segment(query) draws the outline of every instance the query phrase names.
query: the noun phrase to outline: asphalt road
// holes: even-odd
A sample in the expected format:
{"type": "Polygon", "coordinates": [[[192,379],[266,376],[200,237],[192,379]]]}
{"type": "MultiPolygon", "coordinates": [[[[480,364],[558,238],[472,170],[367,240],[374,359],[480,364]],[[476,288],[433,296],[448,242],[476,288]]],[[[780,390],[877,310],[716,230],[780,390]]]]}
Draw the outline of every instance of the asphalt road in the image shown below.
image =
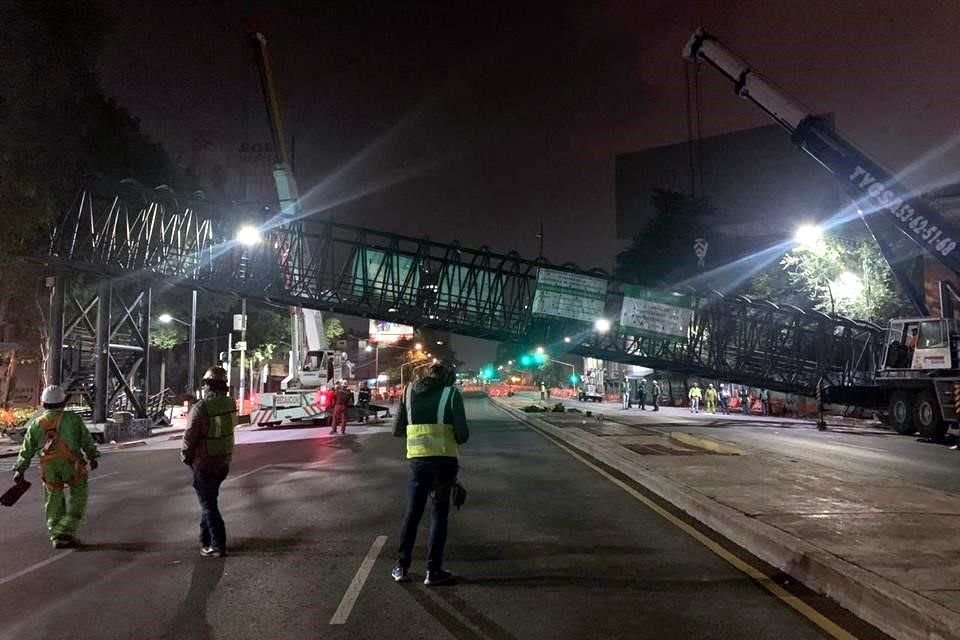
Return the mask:
{"type": "MultiPolygon", "coordinates": [[[[86,548],[75,552],[54,552],[48,545],[40,516],[40,491],[32,490],[13,508],[0,511],[0,599],[6,613],[0,617],[0,638],[21,640],[100,639],[148,639],[455,638],[459,640],[529,638],[825,638],[816,626],[621,488],[483,400],[469,400],[467,406],[474,436],[463,451],[461,478],[471,493],[465,509],[452,514],[447,567],[463,576],[458,586],[428,589],[419,582],[399,586],[390,579],[399,522],[403,512],[406,472],[401,443],[383,429],[365,429],[363,434],[331,437],[316,429],[256,433],[259,442],[238,446],[231,477],[221,495],[232,555],[224,559],[201,559],[196,540],[198,510],[187,472],[173,448],[109,453],[93,476],[89,514],[81,533],[86,548]],[[360,569],[373,563],[362,589],[350,589],[360,569]],[[346,613],[340,604],[348,592],[357,597],[346,613]]],[[[423,529],[413,573],[422,579],[425,535],[423,529]]]]}
{"type": "MultiPolygon", "coordinates": [[[[616,403],[583,403],[565,400],[565,406],[603,413],[607,419],[660,432],[681,431],[730,442],[740,446],[777,452],[802,461],[814,462],[843,470],[899,478],[908,483],[960,494],[960,452],[943,445],[918,441],[917,437],[901,435],[878,426],[854,426],[834,424],[826,431],[819,431],[813,421],[756,417],[737,414],[725,415],[705,413],[691,414],[687,408],[662,408],[660,412],[641,411],[636,407],[625,411],[616,403]]],[[[539,394],[523,394],[539,403],[539,394]]]]}

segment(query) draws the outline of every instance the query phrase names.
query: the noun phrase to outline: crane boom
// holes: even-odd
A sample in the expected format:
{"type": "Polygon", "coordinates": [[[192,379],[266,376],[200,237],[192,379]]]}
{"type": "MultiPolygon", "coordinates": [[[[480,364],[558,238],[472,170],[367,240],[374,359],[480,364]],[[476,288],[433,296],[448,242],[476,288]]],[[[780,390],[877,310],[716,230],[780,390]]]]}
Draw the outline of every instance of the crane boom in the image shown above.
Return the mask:
{"type": "Polygon", "coordinates": [[[753,102],[790,133],[793,142],[830,172],[843,186],[853,200],[859,214],[878,243],[883,254],[902,288],[920,315],[928,315],[922,291],[915,286],[905,271],[897,264],[885,229],[898,230],[915,245],[956,274],[960,274],[960,234],[937,210],[897,180],[896,176],[873,161],[835,131],[827,121],[814,115],[702,29],[698,29],[685,46],[682,56],[691,61],[705,60],[734,83],[735,94],[753,102]],[[875,220],[870,216],[875,212],[883,212],[875,220]]]}
{"type": "MultiPolygon", "coordinates": [[[[288,282],[292,283],[310,261],[308,245],[302,241],[302,215],[298,190],[284,131],[282,115],[266,36],[260,32],[251,32],[250,41],[254,50],[273,143],[274,157],[273,176],[280,208],[280,223],[291,231],[286,237],[287,246],[277,247],[281,255],[281,267],[288,282]]],[[[309,353],[327,350],[328,344],[323,329],[323,319],[321,311],[291,307],[291,349],[288,377],[280,384],[284,389],[302,386],[305,382],[302,376],[309,353]]],[[[313,369],[326,369],[324,365],[313,369]]]]}

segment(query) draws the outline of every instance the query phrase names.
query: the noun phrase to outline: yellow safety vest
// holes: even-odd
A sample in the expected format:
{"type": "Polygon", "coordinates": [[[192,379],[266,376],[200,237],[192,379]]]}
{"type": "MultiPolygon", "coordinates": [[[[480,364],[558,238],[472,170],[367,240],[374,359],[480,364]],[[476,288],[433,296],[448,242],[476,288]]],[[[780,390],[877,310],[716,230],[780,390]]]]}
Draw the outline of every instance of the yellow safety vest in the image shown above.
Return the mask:
{"type": "Polygon", "coordinates": [[[226,396],[218,395],[202,400],[209,419],[209,428],[205,439],[206,441],[207,455],[211,457],[225,457],[232,453],[234,445],[234,430],[237,424],[237,410],[236,405],[232,399],[226,396]]]}
{"type": "Polygon", "coordinates": [[[458,457],[459,451],[454,435],[453,425],[444,422],[444,416],[446,408],[453,390],[448,386],[443,389],[437,411],[437,419],[435,423],[412,423],[412,401],[413,385],[409,384],[406,391],[406,407],[408,423],[406,429],[407,459],[426,457],[458,457]]]}

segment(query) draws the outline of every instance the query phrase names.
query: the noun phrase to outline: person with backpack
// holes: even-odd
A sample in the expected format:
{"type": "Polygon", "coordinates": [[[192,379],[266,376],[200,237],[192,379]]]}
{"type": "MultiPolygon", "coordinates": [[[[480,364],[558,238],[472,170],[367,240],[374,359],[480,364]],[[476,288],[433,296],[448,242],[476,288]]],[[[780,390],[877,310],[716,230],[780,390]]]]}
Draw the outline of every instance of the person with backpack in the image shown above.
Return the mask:
{"type": "Polygon", "coordinates": [[[452,381],[450,370],[441,362],[436,362],[427,370],[426,375],[415,383],[410,383],[404,391],[394,425],[394,436],[406,438],[406,455],[410,462],[407,509],[401,527],[399,538],[398,558],[391,575],[396,582],[410,582],[409,571],[418,528],[428,499],[432,494],[432,507],[428,546],[427,569],[424,584],[430,586],[454,583],[455,576],[443,568],[443,554],[447,533],[451,494],[457,482],[459,447],[467,442],[469,435],[462,396],[452,381]]]}
{"type": "Polygon", "coordinates": [[[90,433],[80,416],[73,412],[65,410],[66,395],[60,386],[52,385],[44,389],[40,398],[44,412],[29,421],[14,469],[14,484],[21,484],[33,457],[39,454],[40,473],[43,485],[45,518],[51,542],[55,549],[74,548],[80,544],[74,535],[85,513],[88,498],[87,465],[92,470],[97,469],[99,453],[90,433]],[[65,492],[69,488],[69,499],[65,492]]]}
{"type": "Polygon", "coordinates": [[[193,484],[201,509],[200,533],[201,555],[205,557],[222,557],[226,555],[226,536],[225,525],[219,509],[218,500],[220,487],[228,475],[234,446],[234,431],[237,424],[237,405],[228,395],[227,374],[223,367],[212,367],[206,371],[203,377],[203,399],[191,408],[181,448],[181,460],[193,470],[193,484]]]}

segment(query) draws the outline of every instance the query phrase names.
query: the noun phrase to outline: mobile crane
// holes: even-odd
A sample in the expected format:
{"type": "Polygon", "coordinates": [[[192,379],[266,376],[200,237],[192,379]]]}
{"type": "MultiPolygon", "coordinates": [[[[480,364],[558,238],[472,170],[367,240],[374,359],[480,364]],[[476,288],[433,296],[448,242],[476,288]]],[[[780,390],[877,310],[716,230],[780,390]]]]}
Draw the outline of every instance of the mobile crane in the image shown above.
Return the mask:
{"type": "Polygon", "coordinates": [[[887,412],[889,422],[899,434],[919,432],[927,438],[940,439],[960,422],[960,329],[953,313],[954,302],[960,299],[951,283],[940,281],[940,316],[930,317],[921,288],[916,286],[904,265],[904,253],[917,254],[917,247],[955,274],[960,274],[960,234],[939,212],[836,132],[825,119],[815,116],[702,29],[698,29],[686,44],[682,56],[691,62],[706,61],[733,82],[736,95],[752,101],[790,134],[792,142],[830,172],[848,192],[854,207],[876,242],[904,292],[916,310],[916,317],[890,320],[885,337],[882,358],[874,374],[874,384],[829,387],[824,390],[824,401],[861,406],[887,412]]]}
{"type": "MultiPolygon", "coordinates": [[[[330,349],[324,332],[323,317],[320,311],[291,306],[291,350],[289,354],[288,375],[281,383],[282,393],[264,393],[260,395],[258,407],[252,420],[256,424],[271,426],[292,422],[324,423],[329,419],[331,395],[327,387],[334,381],[344,378],[344,368],[351,375],[352,366],[345,353],[330,349]]],[[[291,231],[287,246],[277,247],[280,255],[287,257],[282,261],[283,277],[289,282],[299,276],[299,271],[310,262],[309,247],[302,239],[302,215],[298,191],[287,146],[268,46],[267,39],[263,33],[255,31],[249,35],[250,43],[254,51],[269,122],[274,152],[273,176],[280,208],[280,223],[291,231]]]]}

